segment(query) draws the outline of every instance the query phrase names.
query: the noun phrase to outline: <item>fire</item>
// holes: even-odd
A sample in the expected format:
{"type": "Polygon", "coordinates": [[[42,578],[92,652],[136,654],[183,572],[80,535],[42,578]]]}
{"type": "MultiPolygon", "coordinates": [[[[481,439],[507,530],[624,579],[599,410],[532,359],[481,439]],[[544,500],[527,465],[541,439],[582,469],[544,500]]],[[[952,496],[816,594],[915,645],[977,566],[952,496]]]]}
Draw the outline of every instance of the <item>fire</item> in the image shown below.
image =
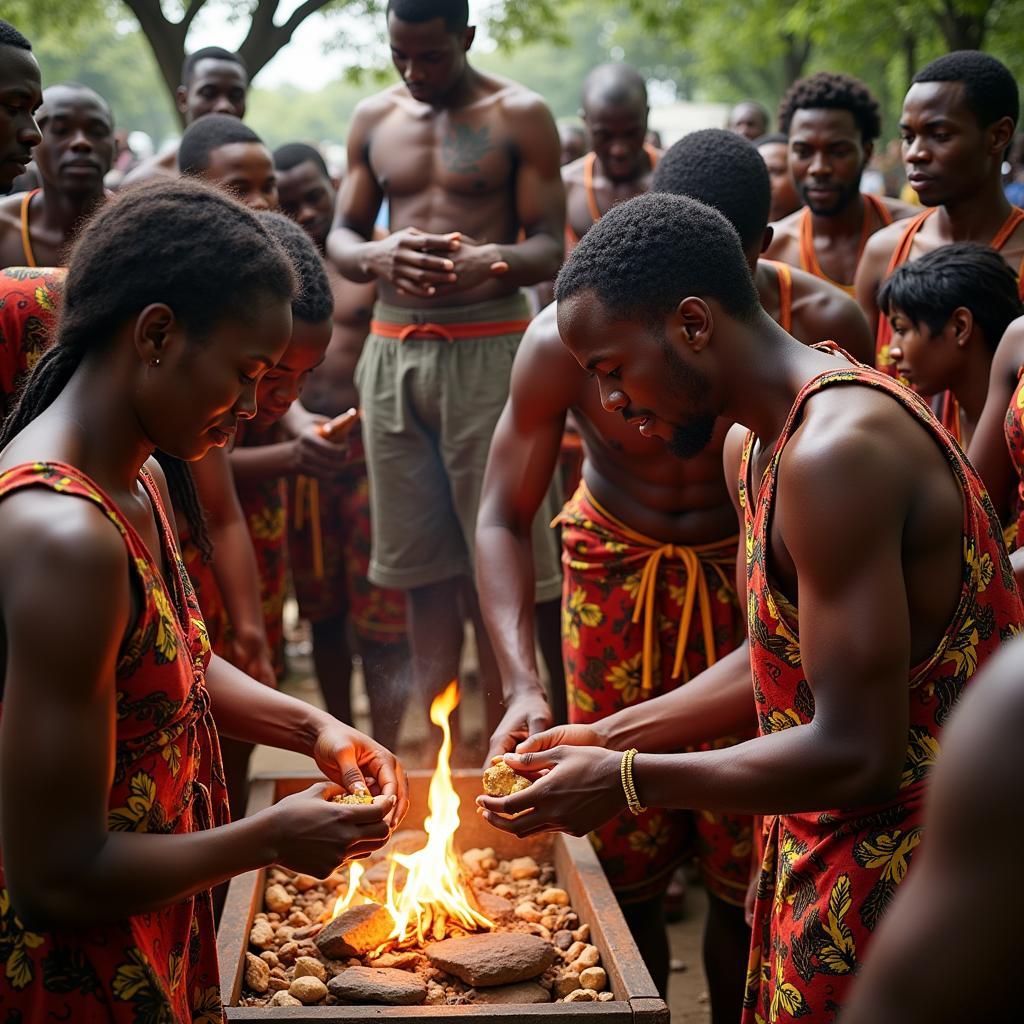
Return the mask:
{"type": "Polygon", "coordinates": [[[459,702],[458,684],[455,680],[431,703],[430,720],[442,730],[443,739],[429,789],[429,814],[423,826],[429,838],[424,848],[410,854],[393,853],[391,871],[388,880],[386,905],[395,923],[390,939],[399,944],[444,939],[450,921],[470,932],[495,927],[471,902],[471,891],[464,878],[461,862],[454,848],[454,836],[460,824],[459,813],[460,801],[452,785],[450,759],[452,742],[449,717],[459,702]],[[396,864],[408,870],[404,887],[398,892],[395,883],[396,864]]]}
{"type": "Polygon", "coordinates": [[[350,907],[373,901],[359,890],[360,882],[364,874],[365,870],[360,862],[353,862],[349,868],[349,882],[347,891],[339,895],[328,920],[332,920],[350,907]]]}

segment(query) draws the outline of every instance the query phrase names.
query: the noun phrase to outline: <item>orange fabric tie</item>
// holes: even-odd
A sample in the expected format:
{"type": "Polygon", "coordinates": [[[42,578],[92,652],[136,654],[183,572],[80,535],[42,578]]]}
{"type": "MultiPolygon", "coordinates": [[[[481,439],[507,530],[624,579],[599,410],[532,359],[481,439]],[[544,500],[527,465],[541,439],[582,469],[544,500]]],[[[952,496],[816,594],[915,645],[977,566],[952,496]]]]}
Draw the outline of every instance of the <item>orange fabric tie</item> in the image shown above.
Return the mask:
{"type": "Polygon", "coordinates": [[[469,340],[524,332],[531,322],[527,319],[520,320],[486,323],[470,323],[442,325],[431,322],[400,325],[383,321],[373,320],[370,325],[370,332],[378,336],[397,340],[403,342],[416,335],[432,335],[453,344],[456,340],[469,340]]]}
{"type": "Polygon", "coordinates": [[[303,530],[307,513],[308,513],[312,547],[313,570],[316,579],[324,579],[324,569],[322,529],[319,500],[319,483],[317,479],[301,475],[296,478],[295,518],[294,523],[296,530],[303,530]]]}

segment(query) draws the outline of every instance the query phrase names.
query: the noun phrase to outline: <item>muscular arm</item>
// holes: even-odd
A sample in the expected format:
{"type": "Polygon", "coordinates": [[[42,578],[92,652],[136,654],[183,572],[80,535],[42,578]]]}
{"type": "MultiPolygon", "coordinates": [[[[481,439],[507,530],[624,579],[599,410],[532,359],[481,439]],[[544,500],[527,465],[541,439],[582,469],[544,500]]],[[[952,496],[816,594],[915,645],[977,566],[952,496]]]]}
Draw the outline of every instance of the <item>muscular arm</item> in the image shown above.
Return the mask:
{"type": "MultiPolygon", "coordinates": [[[[269,652],[260,600],[261,588],[257,564],[252,542],[238,498],[227,455],[222,449],[214,448],[201,460],[191,465],[200,500],[207,515],[207,521],[214,549],[213,572],[232,624],[233,633],[242,651],[265,655],[255,661],[269,662],[269,652]]],[[[272,668],[268,663],[258,672],[250,672],[269,685],[274,682],[272,668]],[[265,677],[264,669],[270,669],[269,678],[265,677]]]]}
{"type": "Polygon", "coordinates": [[[927,799],[924,839],[914,855],[914,869],[900,887],[875,936],[871,950],[842,1017],[843,1024],[954,1024],[965,1021],[1008,1022],[1019,1017],[1015,983],[1024,895],[1015,883],[1024,836],[1024,819],[1017,811],[1024,803],[1024,769],[1020,739],[1024,726],[1024,702],[1021,698],[1022,641],[1004,648],[974,681],[943,736],[943,751],[927,799]],[[1000,822],[998,840],[991,836],[993,822],[1000,822]]]}
{"type": "Polygon", "coordinates": [[[895,238],[890,227],[877,232],[869,238],[857,270],[854,283],[856,299],[867,319],[872,338],[877,335],[879,312],[877,304],[877,294],[886,272],[895,244],[895,238]]]}
{"type": "MultiPolygon", "coordinates": [[[[1005,523],[1012,507],[1019,480],[1011,459],[1004,431],[1004,425],[1008,409],[1018,382],[1019,371],[1024,363],[1024,317],[1012,323],[1001,340],[993,359],[986,402],[970,445],[968,456],[982,479],[1000,518],[1005,523]]],[[[1024,418],[1024,411],[1017,411],[1020,416],[1024,418]]]]}
{"type": "Polygon", "coordinates": [[[585,379],[578,365],[559,340],[553,306],[533,321],[523,338],[513,366],[509,398],[493,436],[481,495],[476,534],[477,565],[476,575],[482,613],[499,664],[505,707],[511,710],[518,700],[531,698],[544,704],[531,715],[526,709],[514,722],[504,721],[491,742],[496,751],[511,748],[511,728],[533,730],[544,725],[541,711],[546,709],[546,696],[537,672],[534,642],[534,572],[531,530],[534,517],[545,496],[556,465],[567,412],[585,379]]]}
{"type": "Polygon", "coordinates": [[[825,429],[800,448],[795,438],[781,463],[775,513],[776,530],[792,559],[799,585],[800,613],[799,630],[802,665],[816,702],[813,721],[715,752],[636,758],[642,799],[653,806],[694,807],[749,813],[792,813],[869,804],[888,798],[899,786],[908,726],[907,681],[910,664],[910,627],[902,565],[902,540],[912,485],[902,459],[892,453],[890,441],[871,430],[825,429]]]}

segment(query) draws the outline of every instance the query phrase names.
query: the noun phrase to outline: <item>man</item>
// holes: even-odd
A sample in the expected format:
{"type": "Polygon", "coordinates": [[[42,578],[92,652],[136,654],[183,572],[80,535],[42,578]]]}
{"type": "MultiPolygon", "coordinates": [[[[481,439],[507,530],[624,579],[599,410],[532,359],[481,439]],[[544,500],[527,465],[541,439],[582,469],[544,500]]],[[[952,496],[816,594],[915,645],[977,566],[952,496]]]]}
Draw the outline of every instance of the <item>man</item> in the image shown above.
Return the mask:
{"type": "Polygon", "coordinates": [[[586,132],[582,125],[572,122],[563,122],[558,124],[558,131],[561,148],[560,163],[563,167],[582,157],[586,151],[587,143],[586,132]]]}
{"type": "MultiPolygon", "coordinates": [[[[400,591],[378,587],[368,580],[371,533],[368,477],[358,423],[347,436],[350,456],[344,472],[335,478],[297,478],[292,495],[293,509],[289,530],[289,561],[300,612],[312,625],[314,663],[328,709],[350,722],[352,656],[348,639],[350,623],[364,672],[374,734],[383,743],[386,735],[394,745],[408,696],[408,652],[405,636],[405,597],[400,591]]],[[[368,332],[377,286],[372,282],[360,284],[344,279],[330,263],[325,263],[334,302],[332,336],[323,362],[305,384],[301,403],[310,412],[332,418],[360,405],[353,373],[368,332]]],[[[323,254],[333,217],[336,194],[323,156],[312,146],[292,142],[274,151],[280,207],[302,227],[323,254]]]]}
{"type": "Polygon", "coordinates": [[[9,192],[15,179],[22,174],[32,158],[32,149],[40,142],[41,136],[34,115],[41,102],[42,91],[40,70],[27,39],[8,22],[0,20],[0,193],[9,192]]]}
{"type": "Polygon", "coordinates": [[[769,133],[754,141],[754,145],[764,160],[770,175],[772,191],[772,203],[769,218],[773,225],[801,208],[801,201],[796,191],[789,165],[789,149],[787,135],[780,133],[769,133]]]}
{"type": "Polygon", "coordinates": [[[576,244],[607,209],[619,202],[648,191],[659,153],[645,142],[649,113],[646,85],[641,75],[628,65],[620,63],[600,65],[587,75],[582,89],[582,115],[590,139],[591,151],[580,159],[566,166],[562,173],[566,189],[567,225],[566,236],[568,249],[576,244]]]}
{"type": "MultiPolygon", "coordinates": [[[[672,690],[742,642],[745,616],[727,573],[736,561],[737,527],[721,465],[721,446],[728,424],[719,424],[716,443],[692,462],[680,464],[667,457],[659,441],[643,437],[602,410],[598,388],[560,342],[554,305],[532,322],[516,360],[509,402],[495,433],[485,481],[478,528],[478,589],[501,671],[507,711],[492,739],[492,756],[513,748],[516,739],[549,726],[551,717],[536,670],[529,607],[532,590],[529,526],[550,481],[566,414],[574,415],[584,447],[583,486],[562,511],[564,645],[571,722],[592,722],[643,699],[672,690]]],[[[672,870],[684,858],[695,824],[702,870],[710,899],[705,962],[715,1022],[738,1020],[749,933],[741,916],[750,858],[750,818],[652,813],[636,823],[617,822],[598,831],[598,852],[650,971],[663,992],[667,982],[668,952],[660,905],[672,870]]],[[[715,128],[684,137],[667,151],[654,177],[654,190],[686,193],[716,204],[742,233],[747,258],[754,266],[766,236],[770,189],[766,167],[749,142],[715,128]]],[[[808,342],[845,334],[869,351],[871,338],[855,302],[804,274],[814,292],[832,291],[823,304],[801,293],[798,326],[808,342]]],[[[776,320],[794,321],[792,309],[781,309],[775,270],[764,267],[760,300],[776,320]]]]}
{"type": "Polygon", "coordinates": [[[878,315],[877,296],[879,285],[897,266],[950,242],[973,241],[994,247],[1016,272],[1024,256],[1024,211],[1009,205],[1001,185],[1001,165],[1019,114],[1018,84],[1003,63],[980,51],[959,51],[945,55],[927,65],[916,75],[904,101],[899,125],[908,180],[927,209],[904,224],[894,224],[870,237],[856,277],[856,295],[876,333],[876,357],[879,368],[895,373],[889,350],[891,330],[886,318],[878,315]]]}
{"type": "Polygon", "coordinates": [[[270,152],[258,135],[235,117],[223,114],[210,114],[189,126],[183,135],[178,156],[182,173],[195,175],[220,186],[230,192],[245,205],[257,211],[276,210],[278,206],[277,176],[270,152]]]}
{"type": "Polygon", "coordinates": [[[767,133],[769,129],[769,117],[768,112],[761,103],[751,100],[745,100],[734,106],[730,111],[727,122],[727,130],[744,137],[749,141],[754,141],[767,133]]]}
{"type": "Polygon", "coordinates": [[[1024,641],[1015,641],[992,659],[973,685],[944,734],[942,759],[936,771],[926,810],[926,842],[922,847],[912,876],[899,891],[876,936],[871,959],[857,979],[842,1024],[958,1024],[965,1021],[1009,1024],[1020,1018],[1016,982],[1018,936],[1022,910],[1021,893],[1012,882],[1019,869],[1019,852],[1024,839],[1024,818],[1014,811],[1024,798],[1024,768],[1019,737],[1024,726],[1024,706],[1020,684],[1024,641]],[[981,836],[990,836],[998,821],[999,841],[980,841],[981,836]]]}
{"type": "Polygon", "coordinates": [[[942,724],[975,670],[1024,620],[995,517],[978,476],[917,396],[885,375],[799,343],[772,321],[759,303],[740,240],[722,215],[692,199],[651,193],[610,211],[574,252],[556,284],[559,332],[579,366],[596,375],[603,407],[685,460],[714,444],[722,419],[736,421],[725,443],[725,473],[746,540],[737,569],[751,639],[683,687],[592,724],[568,726],[531,738],[505,760],[535,780],[527,790],[508,798],[477,798],[491,824],[520,836],[554,827],[581,835],[626,809],[698,807],[766,815],[743,1020],[804,1018],[811,1024],[833,1021],[871,943],[871,935],[921,836],[921,805],[942,724]],[[760,736],[725,749],[668,754],[757,726],[760,736]]]}
{"type": "Polygon", "coordinates": [[[780,130],[788,134],[790,171],[804,208],[775,225],[775,237],[767,255],[817,276],[854,295],[854,276],[869,237],[894,221],[911,216],[916,211],[905,203],[861,192],[861,179],[882,129],[878,103],[864,84],[848,75],[820,72],[795,83],[784,96],[779,109],[780,130]]]}
{"type": "Polygon", "coordinates": [[[65,261],[65,251],[79,228],[105,198],[104,176],[110,167],[114,152],[113,117],[107,102],[91,89],[76,83],[63,83],[46,88],[38,115],[38,121],[42,137],[33,154],[43,183],[42,188],[0,200],[0,266],[62,266],[65,261]]]}
{"type": "MultiPolygon", "coordinates": [[[[175,99],[178,110],[182,114],[186,128],[198,119],[212,113],[220,113],[241,119],[245,116],[249,78],[248,71],[241,55],[216,46],[202,48],[187,56],[182,67],[181,83],[176,90],[175,99]]],[[[171,178],[179,174],[178,144],[174,144],[157,155],[143,161],[126,175],[123,184],[127,186],[156,178],[171,178]]]]}
{"type": "MultiPolygon", "coordinates": [[[[415,679],[427,699],[457,673],[463,636],[462,598],[478,620],[472,573],[477,504],[490,437],[507,395],[512,359],[528,320],[528,307],[519,287],[554,278],[561,260],[564,211],[557,130],[542,99],[517,84],[475,70],[466,58],[474,37],[465,0],[389,0],[387,20],[393,61],[404,81],[359,105],[348,138],[348,170],[339,195],[336,225],[328,240],[328,253],[345,276],[354,281],[378,281],[379,300],[356,374],[363,411],[363,435],[371,487],[373,542],[370,577],[375,584],[406,589],[415,679]],[[383,199],[389,200],[391,235],[374,241],[373,223],[383,199]]],[[[538,600],[556,599],[561,578],[556,539],[543,517],[538,517],[536,543],[544,567],[538,575],[538,600]]],[[[497,689],[483,628],[476,630],[485,666],[485,692],[496,705],[497,689]]]]}

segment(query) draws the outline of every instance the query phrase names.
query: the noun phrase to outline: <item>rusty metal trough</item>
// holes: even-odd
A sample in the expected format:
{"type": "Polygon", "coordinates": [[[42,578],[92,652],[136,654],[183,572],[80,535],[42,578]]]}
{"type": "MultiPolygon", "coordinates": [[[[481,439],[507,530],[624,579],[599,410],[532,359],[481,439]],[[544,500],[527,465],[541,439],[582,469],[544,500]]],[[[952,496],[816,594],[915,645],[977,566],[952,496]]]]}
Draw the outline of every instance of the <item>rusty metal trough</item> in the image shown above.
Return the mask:
{"type": "MultiPolygon", "coordinates": [[[[560,1003],[519,1005],[418,1006],[238,1007],[249,933],[264,896],[265,870],[242,874],[231,881],[218,934],[222,992],[228,1021],[296,1022],[396,1020],[427,1021],[453,1017],[467,1024],[484,1024],[496,1018],[529,1024],[575,1019],[607,1024],[669,1024],[669,1013],[641,958],[589,841],[552,833],[520,841],[491,827],[473,811],[473,802],[480,791],[480,774],[473,771],[453,771],[453,784],[461,800],[461,825],[456,839],[461,849],[492,846],[500,858],[528,856],[555,864],[558,885],[565,889],[581,922],[590,924],[592,942],[599,947],[614,999],[607,1002],[560,1003]]],[[[316,780],[300,772],[258,775],[251,788],[249,814],[262,809],[286,796],[308,787],[316,780]]],[[[411,805],[405,826],[420,827],[426,815],[430,771],[410,772],[411,805]]]]}

